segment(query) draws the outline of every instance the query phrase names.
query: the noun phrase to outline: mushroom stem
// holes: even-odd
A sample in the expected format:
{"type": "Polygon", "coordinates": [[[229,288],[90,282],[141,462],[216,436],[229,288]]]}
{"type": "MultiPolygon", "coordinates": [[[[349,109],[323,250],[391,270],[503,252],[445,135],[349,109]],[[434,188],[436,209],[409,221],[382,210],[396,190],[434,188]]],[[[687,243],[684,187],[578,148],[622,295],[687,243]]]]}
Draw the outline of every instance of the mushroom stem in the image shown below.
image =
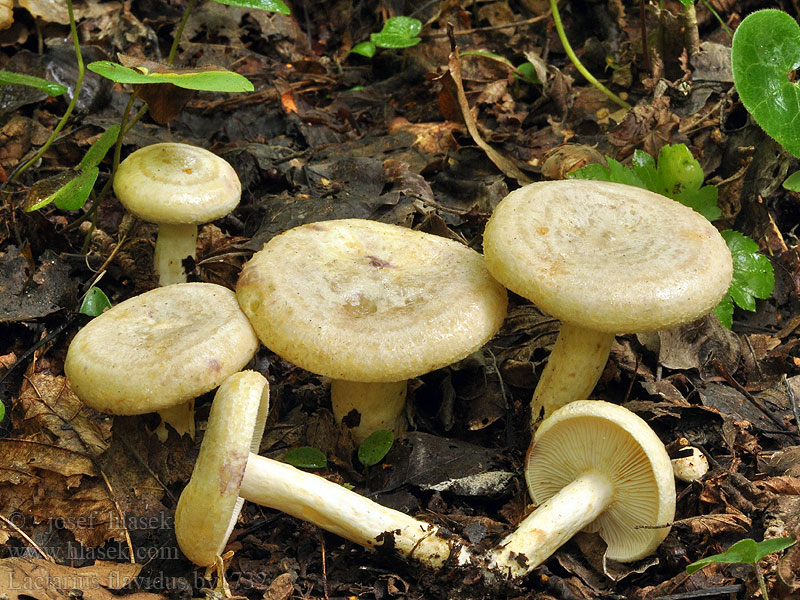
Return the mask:
{"type": "Polygon", "coordinates": [[[174,224],[167,224],[161,223],[159,227],[155,248],[154,259],[154,268],[159,277],[159,285],[164,286],[176,283],[186,283],[187,277],[182,262],[187,257],[195,258],[197,236],[198,230],[196,225],[174,224]]]}
{"type": "Polygon", "coordinates": [[[542,563],[575,534],[591,523],[607,509],[614,497],[614,486],[608,477],[597,471],[588,470],[541,505],[522,521],[516,530],[505,538],[489,555],[488,568],[506,574],[510,577],[522,577],[542,563]]]}
{"type": "Polygon", "coordinates": [[[352,411],[356,411],[360,418],[354,425],[348,425],[356,442],[360,443],[373,432],[384,429],[400,434],[405,428],[405,419],[402,414],[406,399],[407,381],[391,382],[355,382],[336,379],[332,381],[331,388],[332,409],[337,422],[350,422],[352,411]]]}
{"type": "Polygon", "coordinates": [[[456,550],[458,564],[467,564],[471,559],[468,551],[453,544],[457,538],[440,533],[438,527],[385,507],[324,478],[299,470],[289,465],[250,453],[238,496],[246,500],[284,512],[295,517],[312,523],[328,531],[368,548],[393,550],[405,557],[413,558],[430,567],[441,568],[448,560],[452,552],[456,550]]]}
{"type": "Polygon", "coordinates": [[[567,323],[562,323],[561,330],[534,392],[531,404],[531,421],[534,426],[539,419],[541,409],[545,418],[561,407],[575,400],[588,398],[594,388],[602,373],[609,356],[614,334],[597,331],[567,323]]]}

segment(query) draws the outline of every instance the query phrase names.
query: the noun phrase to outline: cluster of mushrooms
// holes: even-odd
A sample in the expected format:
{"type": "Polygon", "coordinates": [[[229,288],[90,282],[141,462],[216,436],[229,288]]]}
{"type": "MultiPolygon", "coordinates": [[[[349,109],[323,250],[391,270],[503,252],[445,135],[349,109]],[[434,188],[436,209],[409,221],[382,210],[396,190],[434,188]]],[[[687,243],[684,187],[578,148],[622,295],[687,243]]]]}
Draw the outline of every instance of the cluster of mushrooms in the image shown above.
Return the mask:
{"type": "Polygon", "coordinates": [[[89,406],[112,414],[138,414],[157,411],[180,432],[194,433],[193,398],[217,388],[193,475],[176,508],[176,535],[183,553],[197,565],[211,565],[221,555],[245,500],[283,511],[366,547],[387,549],[431,567],[473,566],[492,578],[524,577],[581,529],[598,532],[607,543],[607,558],[632,562],[652,553],[668,533],[675,509],[673,468],[663,443],[643,420],[623,407],[588,398],[604,368],[615,333],[649,332],[693,321],[710,311],[728,290],[732,269],[730,252],[715,228],[696,212],[660,195],[619,184],[573,180],[535,183],[514,191],[498,205],[484,232],[484,256],[454,241],[392,225],[354,218],[301,225],[273,238],[244,265],[235,292],[211,283],[186,283],[183,261],[194,254],[197,225],[220,217],[237,205],[242,189],[231,166],[210,152],[183,144],[158,144],[135,151],[121,165],[113,185],[118,198],[135,216],[159,224],[155,266],[162,286],[118,304],[79,330],[69,348],[65,368],[72,389],[89,406]],[[407,380],[458,361],[479,349],[498,331],[507,313],[507,287],[562,321],[562,330],[533,396],[531,416],[538,425],[526,459],[525,476],[536,509],[494,548],[479,551],[457,535],[374,502],[326,479],[257,454],[268,413],[269,385],[262,374],[244,369],[261,343],[291,363],[330,379],[333,413],[360,441],[377,429],[403,430],[407,380]]]}

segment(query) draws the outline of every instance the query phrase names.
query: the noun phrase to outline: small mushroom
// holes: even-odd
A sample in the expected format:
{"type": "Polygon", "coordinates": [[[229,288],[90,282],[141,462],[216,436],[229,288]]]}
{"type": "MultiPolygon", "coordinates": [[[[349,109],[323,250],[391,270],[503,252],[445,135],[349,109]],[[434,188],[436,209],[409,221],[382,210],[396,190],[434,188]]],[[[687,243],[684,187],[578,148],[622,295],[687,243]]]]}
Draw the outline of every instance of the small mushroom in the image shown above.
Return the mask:
{"type": "Polygon", "coordinates": [[[130,415],[157,412],[180,433],[194,434],[193,399],[215,388],[226,378],[246,365],[255,353],[259,343],[251,325],[240,309],[233,292],[225,287],[208,283],[183,283],[157,288],[119,303],[91,321],[76,334],[69,346],[65,362],[65,372],[75,394],[87,405],[100,411],[120,415],[130,415]]]}
{"type": "Polygon", "coordinates": [[[202,148],[180,143],[159,143],[139,148],[120,163],[113,184],[115,195],[127,210],[142,220],[159,225],[154,260],[160,286],[186,282],[186,275],[182,262],[187,257],[195,257],[198,225],[212,221],[229,213],[238,205],[241,194],[241,184],[233,168],[225,160],[202,148]]]}
{"type": "Polygon", "coordinates": [[[708,460],[701,450],[693,446],[686,446],[680,449],[676,458],[671,459],[675,478],[681,481],[689,483],[701,479],[709,470],[709,464],[708,460]]]}
{"type": "Polygon", "coordinates": [[[413,558],[430,567],[438,568],[451,558],[460,565],[469,562],[470,556],[456,537],[440,532],[437,527],[380,505],[338,484],[280,462],[254,454],[260,444],[267,413],[269,388],[265,377],[253,371],[243,371],[233,375],[220,386],[215,396],[203,440],[192,477],[180,496],[175,515],[175,531],[180,548],[191,561],[202,566],[214,564],[216,556],[221,555],[245,500],[285,512],[368,548],[393,550],[403,556],[413,558]]]}
{"type": "Polygon", "coordinates": [[[607,542],[606,557],[621,562],[638,560],[652,554],[668,533],[674,516],[676,499],[672,467],[665,447],[646,422],[625,408],[599,400],[579,400],[564,406],[542,421],[528,453],[525,474],[532,500],[539,505],[490,555],[489,567],[514,577],[523,576],[540,564],[580,530],[596,532],[607,542]]]}
{"type": "Polygon", "coordinates": [[[331,393],[334,416],[351,427],[357,442],[379,429],[402,429],[407,380],[460,360],[481,347],[501,326],[507,307],[507,293],[490,275],[480,254],[455,241],[397,226],[367,220],[351,219],[314,223],[297,227],[273,238],[244,265],[237,287],[237,299],[265,346],[287,360],[311,372],[332,378],[331,393]]]}
{"type": "Polygon", "coordinates": [[[488,269],[507,288],[535,303],[539,308],[562,321],[561,331],[532,398],[532,422],[573,400],[588,397],[604,369],[615,333],[641,333],[671,328],[698,319],[711,311],[726,293],[732,277],[732,258],[726,243],[714,226],[694,210],[663,196],[637,187],[598,181],[570,180],[533,183],[513,192],[500,202],[486,226],[483,245],[488,269]]]}

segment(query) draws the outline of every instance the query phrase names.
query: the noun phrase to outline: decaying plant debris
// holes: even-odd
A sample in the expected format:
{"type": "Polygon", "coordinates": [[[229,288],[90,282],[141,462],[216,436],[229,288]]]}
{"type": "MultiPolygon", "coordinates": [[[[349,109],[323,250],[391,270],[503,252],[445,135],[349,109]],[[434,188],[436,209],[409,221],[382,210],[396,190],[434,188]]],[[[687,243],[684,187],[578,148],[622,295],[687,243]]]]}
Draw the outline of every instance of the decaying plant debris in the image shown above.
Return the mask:
{"type": "MultiPolygon", "coordinates": [[[[516,599],[752,597],[759,589],[750,569],[715,564],[688,576],[685,565],[748,537],[800,536],[800,334],[800,269],[798,196],[779,185],[798,163],[750,121],[732,85],[728,36],[703,2],[696,5],[699,51],[687,56],[680,2],[641,8],[638,2],[568,2],[560,7],[567,35],[586,67],[634,106],[627,112],[587,83],[571,65],[552,26],[547,3],[530,0],[420,2],[295,1],[290,16],[200,1],[186,23],[175,64],[229,68],[254,82],[252,93],[149,93],[148,101],[165,113],[140,119],[124,137],[123,157],[145,145],[170,141],[199,145],[228,160],[242,181],[242,201],[230,215],[200,227],[196,259],[184,265],[189,279],[235,288],[241,265],[275,235],[300,224],[337,218],[361,218],[408,226],[480,248],[482,230],[497,203],[523,181],[562,178],[571,170],[609,155],[624,163],[637,148],[656,156],[663,145],[685,143],[719,192],[720,228],[735,228],[754,239],[775,268],[776,290],[752,312],[736,311],[731,331],[711,316],[669,332],[617,336],[593,397],[624,405],[646,420],[676,457],[687,444],[699,448],[711,463],[709,472],[691,483],[677,482],[677,521],[656,555],[628,566],[604,561],[600,538],[581,533],[521,582],[486,582],[475,570],[450,568],[434,573],[395,558],[391,552],[371,552],[276,511],[247,503],[232,536],[225,568],[230,595],[254,599],[327,598],[503,598],[516,599]],[[347,51],[393,16],[414,16],[424,24],[418,44],[401,50],[380,49],[371,60],[347,51]],[[541,83],[526,82],[498,57],[531,64],[541,83]],[[642,52],[642,14],[649,51],[642,52]],[[453,49],[485,52],[460,56],[453,49]]],[[[177,499],[190,477],[200,442],[171,432],[163,444],[153,434],[157,415],[111,417],[83,406],[63,375],[67,346],[87,317],[76,313],[88,284],[95,281],[115,304],[158,286],[152,267],[156,227],[127,215],[112,194],[102,201],[93,222],[54,205],[24,213],[25,200],[67,174],[105,130],[120,121],[130,90],[87,72],[72,118],[43,158],[14,181],[8,179],[47,140],[70,100],[15,86],[0,86],[0,178],[6,183],[0,205],[0,387],[6,415],[0,425],[0,592],[13,598],[188,598],[225,593],[215,570],[196,569],[177,549],[173,521],[177,499]]],[[[504,326],[483,350],[451,366],[409,381],[407,415],[412,426],[379,464],[367,468],[355,458],[356,444],[330,414],[330,381],[289,364],[261,347],[249,367],[268,376],[272,390],[270,416],[259,453],[279,460],[289,448],[312,446],[327,454],[325,477],[487,549],[505,536],[531,510],[521,472],[529,437],[530,397],[558,333],[558,322],[512,293],[504,326]]],[[[76,2],[78,30],[86,61],[116,59],[118,54],[164,63],[186,2],[76,2]]],[[[14,23],[0,33],[0,69],[35,74],[74,87],[76,68],[67,24],[30,1],[14,9],[14,23]]],[[[762,561],[772,598],[800,598],[800,544],[762,561]]],[[[710,2],[732,29],[763,2],[710,2]]],[[[199,435],[209,415],[211,393],[195,400],[199,435]]],[[[109,178],[111,156],[100,165],[99,189],[109,178]]],[[[794,4],[780,6],[796,18],[794,4]]]]}

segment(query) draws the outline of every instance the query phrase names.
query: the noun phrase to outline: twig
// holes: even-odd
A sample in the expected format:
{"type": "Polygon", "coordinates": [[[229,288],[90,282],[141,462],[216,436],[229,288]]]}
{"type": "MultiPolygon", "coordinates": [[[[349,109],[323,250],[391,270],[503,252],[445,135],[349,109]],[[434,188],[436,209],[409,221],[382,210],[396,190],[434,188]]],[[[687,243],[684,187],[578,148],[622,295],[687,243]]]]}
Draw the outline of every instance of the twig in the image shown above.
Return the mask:
{"type": "Polygon", "coordinates": [[[15,524],[4,516],[0,514],[0,518],[6,525],[12,529],[22,537],[45,559],[50,562],[55,563],[54,558],[42,550],[35,541],[31,538],[15,524]]]}
{"type": "Polygon", "coordinates": [[[785,374],[782,377],[782,382],[786,388],[788,393],[796,425],[798,429],[798,437],[800,437],[800,408],[795,394],[793,389],[789,383],[787,378],[785,374]]]}
{"type": "MultiPolygon", "coordinates": [[[[528,19],[507,24],[481,27],[463,30],[454,31],[455,36],[464,35],[481,32],[515,28],[539,22],[546,19],[551,15],[550,10],[542,15],[528,19]]],[[[436,33],[424,34],[420,36],[423,39],[432,39],[448,37],[448,32],[443,32],[441,33],[436,33]]]]}
{"type": "Polygon", "coordinates": [[[324,538],[321,529],[317,528],[317,530],[320,542],[321,552],[322,574],[322,578],[323,588],[325,600],[330,600],[329,591],[329,587],[327,577],[326,558],[326,554],[324,538]]]}

